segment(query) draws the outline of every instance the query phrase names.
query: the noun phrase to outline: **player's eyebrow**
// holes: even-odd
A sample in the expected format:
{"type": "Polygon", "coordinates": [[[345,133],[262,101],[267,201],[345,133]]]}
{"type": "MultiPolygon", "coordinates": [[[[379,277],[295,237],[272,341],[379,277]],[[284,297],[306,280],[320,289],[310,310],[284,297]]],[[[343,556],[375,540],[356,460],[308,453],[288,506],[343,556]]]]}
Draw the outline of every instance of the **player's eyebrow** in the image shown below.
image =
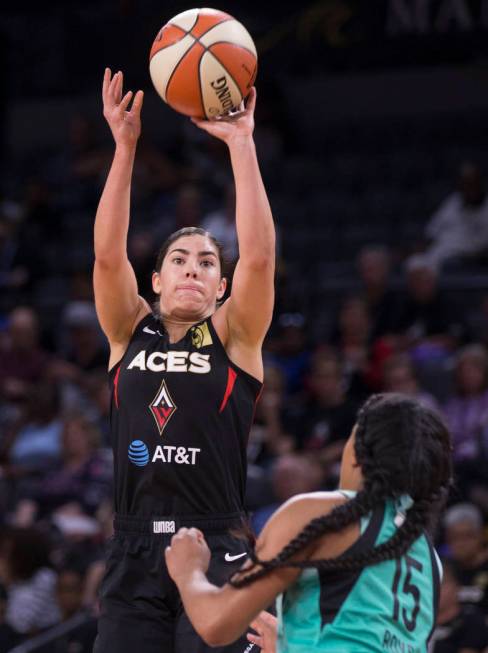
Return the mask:
{"type": "MultiPolygon", "coordinates": [[[[213,256],[217,259],[217,256],[215,252],[211,250],[204,250],[198,252],[198,256],[209,256],[209,255],[213,256]]],[[[174,252],[179,252],[185,255],[189,255],[191,251],[181,248],[176,248],[172,250],[171,249],[170,254],[174,252]]]]}

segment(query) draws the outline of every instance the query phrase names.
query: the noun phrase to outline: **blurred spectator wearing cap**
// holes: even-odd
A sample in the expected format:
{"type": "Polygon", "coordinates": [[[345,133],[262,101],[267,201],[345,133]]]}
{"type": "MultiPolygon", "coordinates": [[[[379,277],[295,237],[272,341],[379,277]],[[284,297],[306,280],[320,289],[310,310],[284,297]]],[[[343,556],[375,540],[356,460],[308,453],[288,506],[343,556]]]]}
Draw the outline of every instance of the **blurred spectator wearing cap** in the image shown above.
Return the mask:
{"type": "Polygon", "coordinates": [[[474,460],[480,452],[480,441],[481,431],[488,420],[488,352],[483,346],[475,344],[466,347],[459,352],[456,359],[455,376],[456,387],[455,393],[445,406],[445,413],[452,436],[454,458],[456,462],[467,459],[474,460]]]}
{"type": "Polygon", "coordinates": [[[370,321],[370,332],[372,340],[391,333],[394,325],[394,320],[398,310],[397,294],[390,289],[391,263],[391,256],[387,247],[379,245],[370,245],[361,249],[357,261],[357,266],[362,286],[361,295],[367,305],[370,321]]]}
{"type": "Polygon", "coordinates": [[[32,635],[58,622],[60,618],[60,614],[55,595],[56,581],[56,574],[51,567],[49,556],[50,546],[45,536],[34,528],[9,528],[0,535],[0,579],[7,590],[7,603],[4,624],[17,633],[25,636],[32,635]]]}
{"type": "Polygon", "coordinates": [[[459,585],[455,570],[449,560],[442,562],[443,570],[439,602],[439,607],[436,624],[429,646],[429,653],[484,653],[488,644],[488,631],[482,611],[474,606],[464,605],[459,602],[459,585]]]}
{"type": "Polygon", "coordinates": [[[459,590],[458,594],[460,602],[479,606],[488,617],[488,550],[484,535],[484,526],[481,512],[474,504],[466,503],[454,504],[447,510],[443,519],[445,537],[451,563],[459,582],[459,590]]]}
{"type": "Polygon", "coordinates": [[[426,228],[426,235],[431,240],[431,244],[426,254],[434,263],[440,264],[450,259],[473,257],[484,255],[488,252],[488,196],[486,192],[480,169],[473,162],[464,162],[460,168],[458,180],[458,190],[447,197],[431,218],[426,228]]]}

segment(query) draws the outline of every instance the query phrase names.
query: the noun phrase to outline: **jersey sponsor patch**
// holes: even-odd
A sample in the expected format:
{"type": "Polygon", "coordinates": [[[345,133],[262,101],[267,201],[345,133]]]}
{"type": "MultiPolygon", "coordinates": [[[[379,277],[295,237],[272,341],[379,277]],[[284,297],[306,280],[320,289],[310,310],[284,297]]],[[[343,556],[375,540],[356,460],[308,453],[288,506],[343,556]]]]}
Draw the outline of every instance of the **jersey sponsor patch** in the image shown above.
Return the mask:
{"type": "Polygon", "coordinates": [[[201,451],[201,448],[172,445],[156,446],[152,455],[151,455],[147,446],[143,441],[138,439],[131,442],[128,449],[128,456],[131,463],[138,467],[144,467],[150,463],[167,463],[181,465],[196,465],[198,455],[201,451]]]}
{"type": "Polygon", "coordinates": [[[149,405],[149,409],[154,416],[160,435],[162,435],[164,429],[169,420],[176,410],[177,408],[169,393],[168,389],[164,380],[163,380],[159,389],[151,404],[149,405]]]}

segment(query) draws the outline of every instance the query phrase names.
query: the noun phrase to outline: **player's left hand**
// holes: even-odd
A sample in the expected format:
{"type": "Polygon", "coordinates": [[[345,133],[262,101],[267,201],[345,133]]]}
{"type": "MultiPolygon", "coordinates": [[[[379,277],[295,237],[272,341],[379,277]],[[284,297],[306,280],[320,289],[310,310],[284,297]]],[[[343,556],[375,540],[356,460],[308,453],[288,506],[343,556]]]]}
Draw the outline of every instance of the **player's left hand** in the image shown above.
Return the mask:
{"type": "Polygon", "coordinates": [[[277,618],[268,612],[263,610],[251,623],[250,626],[255,630],[257,634],[249,632],[247,636],[248,641],[260,647],[262,653],[276,653],[277,637],[277,618]]]}
{"type": "Polygon", "coordinates": [[[255,87],[252,87],[245,104],[243,101],[237,111],[232,112],[209,120],[200,120],[195,118],[191,118],[192,122],[200,128],[213,136],[223,141],[229,146],[234,142],[243,138],[248,138],[252,136],[254,128],[254,114],[257,96],[255,87]]]}
{"type": "Polygon", "coordinates": [[[178,532],[172,537],[170,546],[166,547],[165,553],[165,557],[169,573],[174,582],[178,584],[178,582],[182,577],[195,570],[199,570],[206,574],[210,561],[211,554],[202,532],[195,528],[180,528],[178,532]]]}

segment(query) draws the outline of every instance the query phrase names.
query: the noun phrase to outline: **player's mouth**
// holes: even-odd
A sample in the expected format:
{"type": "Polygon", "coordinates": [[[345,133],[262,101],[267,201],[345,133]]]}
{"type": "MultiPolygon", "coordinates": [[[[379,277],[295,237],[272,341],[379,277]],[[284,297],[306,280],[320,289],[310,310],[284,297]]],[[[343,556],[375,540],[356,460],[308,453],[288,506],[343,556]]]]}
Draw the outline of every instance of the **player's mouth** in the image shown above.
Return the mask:
{"type": "Polygon", "coordinates": [[[203,292],[198,286],[192,285],[181,285],[176,287],[176,289],[180,291],[187,291],[194,292],[199,294],[203,294],[203,292]]]}

